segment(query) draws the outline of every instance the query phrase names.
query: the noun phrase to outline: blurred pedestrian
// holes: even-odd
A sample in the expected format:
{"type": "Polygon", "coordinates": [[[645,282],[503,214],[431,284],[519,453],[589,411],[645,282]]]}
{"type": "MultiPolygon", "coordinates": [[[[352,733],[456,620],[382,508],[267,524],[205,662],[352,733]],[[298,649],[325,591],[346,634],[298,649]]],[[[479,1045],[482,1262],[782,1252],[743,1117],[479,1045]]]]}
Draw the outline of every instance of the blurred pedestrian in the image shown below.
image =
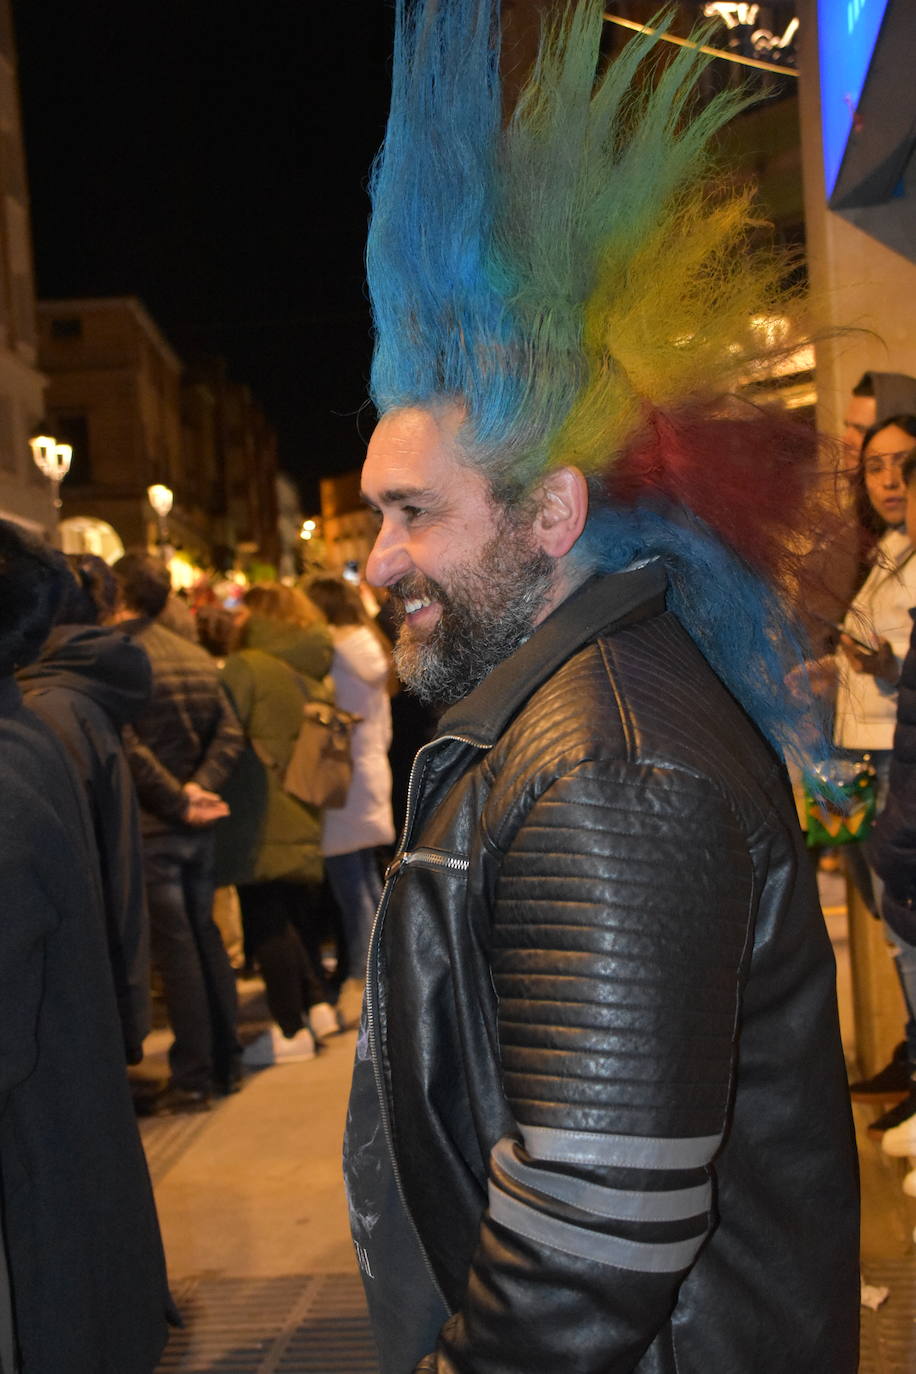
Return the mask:
{"type": "MultiPolygon", "coordinates": [[[[886,803],[866,846],[867,855],[884,885],[881,897],[881,908],[902,986],[909,1017],[906,1029],[906,1056],[892,1062],[909,1073],[900,1102],[883,1116],[882,1146],[889,1154],[916,1156],[916,747],[916,606],[909,611],[910,643],[900,671],[897,696],[898,703],[886,803]]],[[[916,428],[914,424],[910,451],[903,461],[901,475],[907,494],[906,526],[911,546],[916,548],[916,428]]]]}
{"type": "Polygon", "coordinates": [[[163,563],[145,553],[128,553],[114,565],[121,593],[120,628],[147,652],[152,670],[152,695],[148,705],[124,735],[141,809],[145,878],[150,917],[152,958],[162,978],[173,1041],[169,1051],[170,1083],[155,1106],[162,1111],[207,1110],[213,1090],[227,1093],[239,1087],[241,1050],[236,1033],[237,1001],[235,978],[213,917],[213,824],[227,809],[218,794],[243,749],[241,728],[220,684],[217,668],[205,651],[156,623],[169,595],[170,577],[163,563]]]}
{"type": "Polygon", "coordinates": [[[258,961],[275,1027],[245,1050],[245,1063],[257,1067],[314,1058],[315,1042],[339,1029],[321,962],[319,916],[322,872],[320,812],[285,792],[281,781],[300,728],[305,700],[329,700],[332,690],[322,682],[332,663],[332,639],[317,610],[302,593],[278,584],[265,584],[248,590],[238,619],[237,648],[227,656],[222,672],[249,745],[225,792],[232,811],[218,828],[217,876],[221,885],[236,885],[244,924],[247,956],[258,961]]]}
{"type": "Polygon", "coordinates": [[[344,807],[325,809],[321,842],[328,878],[341,914],[347,949],[349,977],[340,991],[344,1015],[358,1015],[372,924],[382,887],[375,849],[392,844],[395,838],[391,799],[392,777],[388,756],[392,735],[390,694],[393,678],[391,659],[381,632],[372,626],[356,588],[337,578],[318,578],[309,583],[308,594],[327,619],[333,637],[334,655],[331,670],[337,706],[359,717],[351,736],[353,775],[344,807]]]}
{"type": "MultiPolygon", "coordinates": [[[[868,752],[877,772],[878,812],[882,811],[888,784],[897,713],[898,685],[912,625],[911,610],[916,604],[916,550],[906,526],[907,491],[902,468],[916,446],[916,415],[898,414],[866,431],[854,480],[854,496],[860,524],[872,538],[871,570],[848,610],[835,659],[837,682],[834,742],[853,757],[868,752]]],[[[868,1126],[869,1133],[878,1136],[900,1124],[908,1112],[911,1066],[916,1069],[916,966],[893,934],[891,946],[908,1013],[904,1040],[889,1062],[869,1078],[853,1081],[851,1088],[854,1098],[891,1104],[868,1126]]],[[[846,846],[849,870],[869,908],[878,916],[882,906],[881,877],[870,871],[864,854],[855,846],[846,846]]]]}
{"type": "Polygon", "coordinates": [[[0,931],[0,1257],[0,1366],[5,1371],[152,1374],[166,1341],[169,1298],[155,1206],[124,1069],[122,1038],[109,968],[99,872],[85,797],[64,748],[45,723],[24,706],[13,673],[36,658],[69,583],[64,559],[7,522],[0,522],[0,887],[5,899],[0,931]]]}
{"type": "Polygon", "coordinates": [[[26,703],[60,739],[84,788],[100,860],[109,951],[128,1064],[141,1062],[144,1040],[151,1027],[149,927],[144,887],[139,811],[133,782],[121,739],[121,728],[141,713],[151,693],[151,668],[145,651],[121,632],[100,626],[99,620],[113,610],[117,586],[106,564],[100,560],[72,561],[55,624],[37,659],[19,671],[18,678],[26,703]]]}

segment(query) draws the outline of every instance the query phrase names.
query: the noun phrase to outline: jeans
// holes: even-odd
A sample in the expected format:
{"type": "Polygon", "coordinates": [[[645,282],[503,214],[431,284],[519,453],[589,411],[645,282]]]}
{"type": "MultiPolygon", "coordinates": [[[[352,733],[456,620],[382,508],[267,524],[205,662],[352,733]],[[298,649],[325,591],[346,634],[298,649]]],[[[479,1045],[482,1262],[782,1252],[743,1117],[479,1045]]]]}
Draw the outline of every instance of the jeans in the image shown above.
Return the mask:
{"type": "Polygon", "coordinates": [[[189,834],[171,833],[144,838],[144,871],[149,909],[152,959],[162,978],[168,1015],[174,1039],[168,1055],[173,1085],[193,1091],[209,1091],[213,1082],[228,1081],[241,1050],[236,1034],[237,996],[235,978],[219,932],[212,918],[214,888],[212,830],[189,834]]]}
{"type": "Polygon", "coordinates": [[[272,1016],[286,1037],[291,1038],[306,1024],[308,1007],[330,1000],[321,964],[320,937],[315,919],[319,889],[308,884],[273,880],[254,884],[239,885],[237,890],[245,929],[246,946],[251,956],[257,959],[264,981],[267,1001],[272,1016]]]}
{"type": "Polygon", "coordinates": [[[908,1015],[906,1031],[907,1050],[911,1073],[916,1081],[916,946],[905,943],[885,923],[885,933],[889,943],[901,985],[908,1015]]]}
{"type": "Polygon", "coordinates": [[[373,848],[365,848],[325,858],[325,868],[332,891],[339,908],[348,952],[348,965],[350,976],[365,979],[370,934],[382,891],[382,884],[373,848]]]}

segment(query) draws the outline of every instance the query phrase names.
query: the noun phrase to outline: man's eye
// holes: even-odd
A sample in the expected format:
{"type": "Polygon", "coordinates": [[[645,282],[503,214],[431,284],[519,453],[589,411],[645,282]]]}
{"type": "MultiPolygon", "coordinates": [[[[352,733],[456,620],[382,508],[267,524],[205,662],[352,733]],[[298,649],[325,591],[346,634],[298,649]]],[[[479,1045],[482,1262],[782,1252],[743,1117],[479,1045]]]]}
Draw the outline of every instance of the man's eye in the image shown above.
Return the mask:
{"type": "Polygon", "coordinates": [[[425,512],[421,508],[414,506],[402,506],[402,512],[406,520],[409,522],[422,515],[425,512]]]}

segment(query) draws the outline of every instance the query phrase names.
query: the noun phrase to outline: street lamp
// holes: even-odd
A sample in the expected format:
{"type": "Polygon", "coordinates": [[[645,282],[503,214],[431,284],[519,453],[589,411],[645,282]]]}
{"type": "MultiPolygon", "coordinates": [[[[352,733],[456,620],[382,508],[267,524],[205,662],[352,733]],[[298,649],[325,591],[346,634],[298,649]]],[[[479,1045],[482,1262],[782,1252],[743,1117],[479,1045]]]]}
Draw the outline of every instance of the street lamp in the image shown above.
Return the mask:
{"type": "Polygon", "coordinates": [[[173,491],[165,485],[156,483],[148,486],[147,491],[148,502],[157,516],[158,524],[158,540],[161,554],[165,558],[165,547],[168,541],[168,533],[166,520],[173,506],[173,491]]]}
{"type": "Polygon", "coordinates": [[[59,514],[62,504],[59,493],[60,484],[69,471],[72,459],[72,445],[60,443],[52,436],[42,433],[30,437],[29,443],[33,459],[40,472],[51,482],[53,507],[55,514],[55,526],[59,520],[59,514]]]}

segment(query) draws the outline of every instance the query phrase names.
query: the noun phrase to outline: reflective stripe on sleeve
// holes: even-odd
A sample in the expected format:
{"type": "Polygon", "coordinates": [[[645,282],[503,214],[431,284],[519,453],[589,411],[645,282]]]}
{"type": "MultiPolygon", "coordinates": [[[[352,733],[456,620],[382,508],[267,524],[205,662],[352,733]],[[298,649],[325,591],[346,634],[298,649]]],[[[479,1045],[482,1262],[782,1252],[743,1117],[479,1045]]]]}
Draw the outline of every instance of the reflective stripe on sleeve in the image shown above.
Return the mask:
{"type": "Polygon", "coordinates": [[[608,1167],[677,1170],[683,1170],[705,1166],[710,1162],[721,1141],[721,1135],[698,1137],[665,1138],[564,1131],[555,1128],[522,1126],[521,1131],[527,1152],[533,1159],[608,1167]]]}
{"type": "Polygon", "coordinates": [[[511,1197],[491,1181],[489,1188],[489,1213],[492,1220],[516,1234],[538,1243],[579,1258],[626,1270],[647,1273],[674,1273],[689,1268],[705,1238],[703,1234],[688,1239],[671,1242],[638,1242],[580,1227],[544,1214],[511,1197]]]}
{"type": "Polygon", "coordinates": [[[672,1222],[702,1216],[708,1212],[711,1204],[712,1188],[709,1181],[691,1188],[662,1191],[635,1191],[614,1189],[588,1181],[534,1168],[518,1159],[511,1140],[504,1136],[492,1150],[492,1159],[503,1173],[521,1185],[574,1206],[581,1210],[601,1217],[651,1222],[672,1222]]]}

